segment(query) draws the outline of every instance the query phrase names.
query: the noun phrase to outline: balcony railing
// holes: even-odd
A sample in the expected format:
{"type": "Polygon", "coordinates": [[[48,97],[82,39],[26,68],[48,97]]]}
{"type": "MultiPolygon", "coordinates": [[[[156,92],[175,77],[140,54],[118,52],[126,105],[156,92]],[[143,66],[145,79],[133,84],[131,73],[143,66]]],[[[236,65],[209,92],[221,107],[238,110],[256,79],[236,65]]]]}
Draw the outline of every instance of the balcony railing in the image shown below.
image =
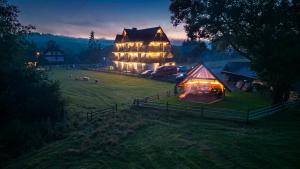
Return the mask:
{"type": "Polygon", "coordinates": [[[171,47],[169,46],[161,47],[163,46],[156,46],[158,47],[150,46],[147,47],[145,46],[141,47],[137,48],[139,47],[123,47],[117,48],[115,47],[114,51],[117,52],[164,52],[162,51],[167,52],[171,52],[171,47]]]}
{"type": "Polygon", "coordinates": [[[150,63],[159,63],[172,62],[175,60],[172,58],[161,57],[159,58],[149,58],[133,57],[135,58],[127,57],[120,57],[119,59],[116,57],[112,59],[115,61],[130,62],[135,62],[150,63]]]}

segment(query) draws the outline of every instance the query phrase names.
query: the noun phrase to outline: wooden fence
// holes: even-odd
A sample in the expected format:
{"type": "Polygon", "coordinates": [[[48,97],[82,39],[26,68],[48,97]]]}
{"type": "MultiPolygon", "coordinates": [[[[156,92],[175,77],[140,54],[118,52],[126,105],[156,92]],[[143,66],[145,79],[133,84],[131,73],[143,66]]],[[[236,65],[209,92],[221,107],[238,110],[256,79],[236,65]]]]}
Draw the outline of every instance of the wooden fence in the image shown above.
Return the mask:
{"type": "Polygon", "coordinates": [[[108,113],[116,113],[118,110],[118,106],[116,103],[116,105],[111,107],[99,110],[94,110],[86,112],[83,113],[86,115],[86,120],[89,121],[93,121],[98,118],[100,117],[98,116],[108,113]]]}
{"type": "Polygon", "coordinates": [[[146,103],[150,102],[154,102],[166,97],[168,97],[175,96],[174,92],[173,92],[170,90],[163,92],[155,94],[155,95],[148,96],[143,98],[137,99],[135,99],[133,104],[135,105],[135,102],[138,101],[146,103]]]}
{"type": "Polygon", "coordinates": [[[290,102],[274,105],[261,108],[251,111],[241,111],[229,109],[213,108],[204,106],[196,107],[186,106],[178,104],[162,103],[156,103],[149,99],[147,100],[143,99],[143,100],[136,99],[134,102],[134,107],[141,107],[155,109],[159,110],[163,110],[167,112],[171,111],[174,112],[179,112],[197,116],[202,117],[223,120],[228,120],[248,123],[248,122],[256,120],[284,110],[291,106],[299,105],[299,102],[290,102]]]}
{"type": "Polygon", "coordinates": [[[277,112],[283,111],[284,110],[290,107],[294,106],[299,105],[299,103],[298,101],[295,101],[291,102],[287,102],[274,105],[268,106],[254,110],[249,112],[248,119],[249,120],[255,120],[260,119],[264,117],[269,116],[277,112]]]}

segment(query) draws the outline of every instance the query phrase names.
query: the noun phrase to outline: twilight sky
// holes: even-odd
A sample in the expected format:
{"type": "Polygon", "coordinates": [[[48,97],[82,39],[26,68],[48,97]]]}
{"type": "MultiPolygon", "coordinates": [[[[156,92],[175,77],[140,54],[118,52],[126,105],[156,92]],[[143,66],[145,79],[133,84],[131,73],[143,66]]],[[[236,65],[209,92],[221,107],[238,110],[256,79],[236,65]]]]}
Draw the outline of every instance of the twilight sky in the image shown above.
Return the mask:
{"type": "Polygon", "coordinates": [[[135,27],[139,29],[144,28],[157,26],[161,25],[170,39],[185,39],[186,35],[182,26],[174,28],[170,22],[170,15],[169,8],[170,0],[9,0],[10,3],[18,6],[21,12],[19,19],[24,25],[29,24],[36,26],[38,32],[49,33],[68,36],[88,38],[90,31],[94,30],[97,38],[114,39],[116,34],[122,32],[123,28],[130,28],[135,27]]]}

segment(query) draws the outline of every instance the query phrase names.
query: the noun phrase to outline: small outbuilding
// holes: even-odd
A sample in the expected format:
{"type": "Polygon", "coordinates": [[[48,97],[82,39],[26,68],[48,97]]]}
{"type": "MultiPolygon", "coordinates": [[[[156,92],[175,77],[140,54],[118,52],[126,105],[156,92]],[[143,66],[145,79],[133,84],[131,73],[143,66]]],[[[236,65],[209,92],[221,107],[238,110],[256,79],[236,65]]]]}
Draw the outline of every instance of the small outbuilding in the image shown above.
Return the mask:
{"type": "Polygon", "coordinates": [[[249,60],[248,62],[230,62],[225,65],[221,73],[224,75],[224,81],[228,84],[235,87],[236,89],[245,91],[249,91],[252,89],[253,85],[253,83],[262,83],[257,79],[257,75],[255,71],[252,70],[250,64],[251,64],[249,60]]]}
{"type": "Polygon", "coordinates": [[[186,78],[176,86],[181,89],[181,93],[179,97],[182,100],[190,101],[193,102],[209,104],[217,101],[222,100],[225,95],[225,85],[206,67],[202,64],[200,64],[196,66],[188,73],[186,78]]]}

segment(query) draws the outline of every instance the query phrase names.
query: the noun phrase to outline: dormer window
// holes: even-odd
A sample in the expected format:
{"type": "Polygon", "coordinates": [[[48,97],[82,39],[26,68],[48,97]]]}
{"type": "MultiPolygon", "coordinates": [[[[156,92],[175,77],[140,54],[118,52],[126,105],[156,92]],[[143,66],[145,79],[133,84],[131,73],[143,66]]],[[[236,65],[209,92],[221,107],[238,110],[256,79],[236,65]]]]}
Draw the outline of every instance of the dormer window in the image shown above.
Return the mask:
{"type": "Polygon", "coordinates": [[[124,29],[123,34],[124,38],[127,34],[127,33],[124,29]]]}

